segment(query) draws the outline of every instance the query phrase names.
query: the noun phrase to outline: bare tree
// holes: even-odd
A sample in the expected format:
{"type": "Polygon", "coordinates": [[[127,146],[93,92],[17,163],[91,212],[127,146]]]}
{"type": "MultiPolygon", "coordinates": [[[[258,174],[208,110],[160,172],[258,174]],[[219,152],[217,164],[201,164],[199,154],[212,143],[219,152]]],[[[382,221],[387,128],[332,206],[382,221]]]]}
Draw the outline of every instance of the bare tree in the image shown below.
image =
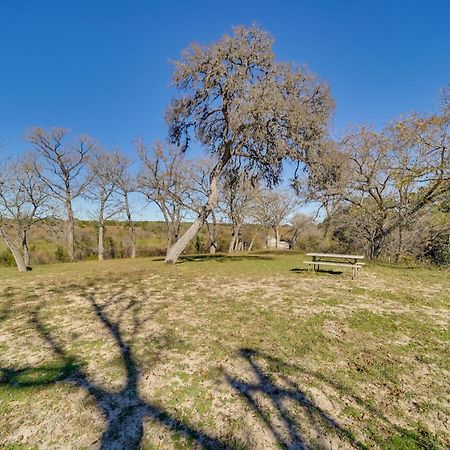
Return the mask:
{"type": "Polygon", "coordinates": [[[291,227],[291,232],[289,238],[291,248],[295,248],[301,236],[302,236],[313,229],[315,230],[316,228],[313,217],[307,214],[301,213],[297,213],[292,217],[290,221],[291,227]]]}
{"type": "Polygon", "coordinates": [[[136,241],[137,233],[135,224],[132,215],[132,209],[130,195],[131,194],[137,191],[137,182],[130,173],[130,169],[131,161],[124,155],[117,152],[116,182],[118,194],[122,199],[122,209],[125,214],[131,236],[131,251],[130,255],[132,259],[136,257],[136,241]]]}
{"type": "Polygon", "coordinates": [[[380,132],[363,127],[345,136],[338,145],[340,153],[339,160],[343,163],[330,165],[328,161],[317,159],[313,167],[314,173],[312,179],[319,195],[315,197],[327,201],[331,198],[338,212],[334,221],[353,230],[355,236],[362,235],[367,243],[366,252],[370,258],[377,258],[386,247],[394,232],[398,234],[398,254],[402,251],[404,230],[411,229],[411,225],[434,204],[441,202],[450,192],[450,164],[448,127],[450,120],[450,114],[445,101],[440,111],[426,116],[416,114],[396,121],[380,132]],[[317,172],[321,173],[334,174],[321,184],[317,182],[317,172]]]}
{"type": "MultiPolygon", "coordinates": [[[[186,208],[195,214],[199,214],[202,210],[204,204],[207,200],[210,194],[210,179],[209,175],[214,165],[213,160],[206,158],[202,158],[194,160],[185,160],[185,170],[187,175],[186,180],[185,195],[184,199],[179,198],[179,202],[183,202],[186,208]]],[[[212,210],[209,216],[205,221],[208,234],[208,242],[209,252],[212,254],[216,253],[219,243],[219,233],[217,217],[218,211],[212,210]]]]}
{"type": "Polygon", "coordinates": [[[94,142],[87,136],[80,136],[74,144],[67,144],[63,142],[67,134],[68,130],[61,128],[56,128],[46,131],[41,128],[34,128],[28,132],[27,139],[33,146],[38,155],[40,160],[36,166],[38,175],[48,188],[51,196],[58,202],[64,206],[66,225],[66,241],[69,260],[74,260],[75,250],[75,217],[73,207],[73,201],[85,191],[90,179],[85,175],[85,167],[89,153],[95,146],[94,142]]]}
{"type": "Polygon", "coordinates": [[[252,176],[245,172],[240,171],[238,168],[235,170],[228,170],[225,174],[221,183],[222,193],[219,204],[221,210],[230,222],[232,230],[228,253],[234,252],[239,249],[241,245],[242,235],[241,237],[242,228],[247,219],[249,219],[254,208],[254,200],[258,193],[259,188],[252,176]]]}
{"type": "Polygon", "coordinates": [[[29,246],[29,232],[36,222],[42,218],[48,196],[46,186],[39,178],[34,170],[35,166],[32,162],[32,155],[27,155],[18,161],[7,163],[1,167],[0,176],[0,234],[13,256],[19,271],[24,272],[31,267],[31,258],[29,246]]]}
{"type": "Polygon", "coordinates": [[[285,191],[274,191],[267,189],[261,190],[255,199],[255,205],[253,213],[254,216],[260,224],[268,230],[273,230],[275,237],[275,243],[276,249],[280,249],[280,228],[286,222],[289,217],[295,210],[298,205],[298,201],[289,193],[285,191]]]}
{"type": "Polygon", "coordinates": [[[137,145],[138,154],[142,164],[138,179],[138,190],[145,195],[149,201],[157,205],[163,215],[167,229],[168,239],[168,248],[177,241],[180,233],[181,225],[182,220],[186,211],[185,205],[187,202],[188,188],[186,167],[182,152],[175,147],[165,145],[160,142],[154,144],[152,151],[148,150],[144,143],[139,141],[137,145]]]}
{"type": "Polygon", "coordinates": [[[234,29],[233,35],[225,35],[219,41],[208,46],[193,44],[184,52],[180,61],[176,62],[172,83],[183,93],[169,107],[167,114],[171,140],[186,149],[193,135],[217,160],[210,174],[210,194],[202,209],[189,229],[167,252],[166,263],[175,263],[192,238],[197,234],[207,218],[217,205],[219,179],[231,160],[241,159],[246,168],[254,168],[270,185],[279,182],[282,171],[282,162],[286,157],[298,161],[307,161],[309,155],[319,144],[325,133],[332,104],[327,86],[316,81],[314,76],[303,69],[276,62],[272,49],[273,40],[268,34],[255,26],[248,28],[240,26],[234,29]]]}
{"type": "Polygon", "coordinates": [[[106,227],[106,222],[117,214],[121,210],[122,206],[116,197],[118,186],[118,180],[122,172],[122,156],[118,151],[108,152],[99,147],[93,151],[88,163],[89,167],[91,181],[88,192],[86,196],[97,204],[95,214],[98,227],[98,260],[104,260],[104,238],[106,227]]]}

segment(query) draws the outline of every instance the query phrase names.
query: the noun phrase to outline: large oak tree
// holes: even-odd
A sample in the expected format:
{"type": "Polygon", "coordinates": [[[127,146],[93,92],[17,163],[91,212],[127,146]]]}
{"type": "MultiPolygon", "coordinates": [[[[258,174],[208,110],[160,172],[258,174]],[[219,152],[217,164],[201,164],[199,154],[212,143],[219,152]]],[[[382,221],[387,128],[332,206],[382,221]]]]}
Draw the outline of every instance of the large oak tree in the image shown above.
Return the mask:
{"type": "Polygon", "coordinates": [[[213,157],[215,162],[210,174],[210,190],[208,198],[189,229],[167,250],[166,263],[175,263],[192,238],[196,235],[217,204],[219,179],[232,160],[241,159],[247,170],[257,171],[260,177],[270,185],[278,183],[281,177],[283,162],[286,158],[307,163],[309,156],[314,153],[324,137],[333,103],[326,84],[317,81],[316,77],[304,68],[276,61],[273,51],[273,39],[269,34],[255,26],[249,27],[239,26],[216,42],[206,46],[193,43],[183,52],[180,60],[176,62],[173,77],[173,85],[179,90],[179,96],[172,101],[167,112],[171,141],[186,149],[194,137],[213,157]]]}

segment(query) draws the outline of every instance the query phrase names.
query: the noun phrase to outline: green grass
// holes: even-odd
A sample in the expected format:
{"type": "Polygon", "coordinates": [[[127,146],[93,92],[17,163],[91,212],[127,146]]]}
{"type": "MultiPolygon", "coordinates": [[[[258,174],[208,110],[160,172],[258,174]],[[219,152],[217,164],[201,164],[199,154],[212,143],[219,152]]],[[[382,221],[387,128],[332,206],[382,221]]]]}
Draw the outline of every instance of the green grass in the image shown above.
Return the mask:
{"type": "Polygon", "coordinates": [[[143,448],[195,448],[210,439],[232,448],[278,448],[289,447],[300,440],[316,449],[326,445],[359,448],[407,449],[446,448],[450,442],[446,422],[449,413],[448,352],[449,273],[438,270],[369,264],[355,281],[348,273],[310,273],[301,266],[302,254],[258,254],[245,255],[187,256],[175,266],[165,266],[161,258],[144,258],[38,266],[31,272],[20,274],[11,269],[0,269],[0,445],[9,448],[47,448],[71,443],[78,448],[89,447],[95,442],[125,439],[111,417],[120,413],[129,419],[143,420],[143,435],[139,438],[143,448]],[[107,437],[108,422],[115,433],[107,437]]]}

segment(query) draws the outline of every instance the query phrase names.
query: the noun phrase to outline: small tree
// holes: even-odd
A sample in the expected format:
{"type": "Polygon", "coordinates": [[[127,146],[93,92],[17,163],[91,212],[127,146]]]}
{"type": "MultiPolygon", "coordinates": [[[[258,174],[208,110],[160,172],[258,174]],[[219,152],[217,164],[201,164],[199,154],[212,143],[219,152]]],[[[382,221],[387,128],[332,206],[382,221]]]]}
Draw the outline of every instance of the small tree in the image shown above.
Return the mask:
{"type": "MultiPolygon", "coordinates": [[[[185,161],[185,168],[187,176],[186,180],[187,182],[185,194],[185,199],[178,198],[178,201],[183,202],[186,208],[195,214],[199,214],[202,210],[204,204],[207,200],[210,193],[210,179],[209,175],[214,164],[212,160],[205,158],[195,160],[185,161]]],[[[217,210],[212,210],[209,216],[205,221],[208,234],[208,247],[211,254],[216,253],[219,243],[219,233],[217,219],[217,210]]]]}
{"type": "Polygon", "coordinates": [[[380,132],[362,127],[344,137],[338,145],[335,152],[336,158],[316,158],[310,179],[310,185],[313,196],[323,202],[334,205],[335,213],[335,222],[339,221],[341,230],[344,226],[356,236],[361,234],[367,242],[366,252],[370,258],[378,258],[386,248],[394,233],[398,236],[397,254],[402,254],[404,231],[413,228],[413,224],[420,219],[422,214],[432,210],[432,206],[442,201],[450,191],[450,162],[448,126],[450,122],[449,108],[444,101],[440,111],[425,116],[417,114],[395,121],[380,132]]]}
{"type": "Polygon", "coordinates": [[[131,161],[124,155],[117,151],[116,181],[118,196],[121,197],[122,210],[125,214],[131,236],[131,258],[136,258],[136,239],[137,235],[136,228],[132,215],[132,207],[130,195],[137,191],[137,181],[130,173],[130,169],[131,161]]]}
{"type": "Polygon", "coordinates": [[[46,131],[41,128],[33,128],[28,132],[27,139],[33,146],[38,156],[38,162],[35,167],[38,175],[48,188],[51,196],[64,207],[66,215],[66,240],[69,260],[74,260],[75,248],[74,241],[75,237],[75,217],[73,207],[73,201],[83,193],[90,181],[85,172],[85,168],[89,153],[95,146],[94,142],[87,136],[80,136],[74,144],[64,144],[64,140],[68,130],[61,128],[56,128],[46,131]]]}
{"type": "Polygon", "coordinates": [[[104,260],[104,238],[106,227],[106,222],[117,214],[121,210],[122,206],[115,196],[117,193],[119,177],[123,171],[122,166],[123,161],[121,156],[117,151],[113,152],[107,152],[99,147],[92,152],[89,164],[90,178],[91,182],[87,196],[91,200],[95,202],[97,206],[95,213],[96,220],[98,224],[98,260],[104,260]]]}
{"type": "Polygon", "coordinates": [[[259,187],[253,177],[247,173],[237,170],[228,170],[223,178],[221,186],[222,188],[222,193],[219,205],[221,210],[230,222],[232,231],[229,247],[229,253],[236,251],[240,246],[240,238],[243,226],[246,220],[252,216],[252,211],[255,206],[254,201],[258,194],[259,187]]]}
{"type": "Polygon", "coordinates": [[[276,249],[280,249],[280,228],[286,222],[289,217],[295,210],[298,205],[297,201],[290,193],[281,191],[274,191],[266,189],[267,190],[261,190],[255,200],[254,216],[260,224],[268,230],[273,230],[275,237],[276,249]]]}
{"type": "Polygon", "coordinates": [[[160,142],[155,143],[151,152],[148,150],[144,143],[139,141],[137,145],[138,154],[142,164],[138,179],[138,190],[145,195],[149,201],[157,205],[163,215],[166,226],[168,238],[168,248],[177,241],[180,233],[181,225],[182,220],[186,211],[185,205],[189,195],[189,187],[185,162],[183,157],[183,153],[175,147],[171,146],[167,146],[160,142]]]}
{"type": "Polygon", "coordinates": [[[44,211],[48,197],[48,193],[45,185],[36,174],[31,155],[27,155],[18,161],[4,164],[1,168],[0,175],[0,234],[13,256],[19,271],[24,273],[31,265],[31,259],[28,236],[30,230],[41,217],[44,211]]]}
{"type": "Polygon", "coordinates": [[[297,213],[291,218],[290,223],[291,227],[289,240],[291,249],[296,247],[301,237],[305,234],[312,231],[317,229],[313,218],[309,215],[302,213],[297,213]]]}
{"type": "Polygon", "coordinates": [[[198,232],[210,214],[217,206],[219,179],[230,162],[240,159],[244,167],[255,169],[268,184],[275,184],[280,181],[283,159],[288,158],[305,163],[318,146],[325,133],[332,104],[327,86],[316,81],[314,76],[303,69],[276,62],[272,49],[273,40],[267,33],[254,26],[249,28],[241,26],[234,29],[233,35],[225,35],[219,41],[208,46],[193,44],[184,52],[180,61],[176,62],[173,83],[183,94],[171,103],[167,113],[171,141],[187,148],[191,138],[195,137],[215,158],[216,162],[210,173],[210,192],[207,200],[191,226],[177,242],[169,248],[166,257],[166,263],[174,263],[190,241],[198,232]]]}

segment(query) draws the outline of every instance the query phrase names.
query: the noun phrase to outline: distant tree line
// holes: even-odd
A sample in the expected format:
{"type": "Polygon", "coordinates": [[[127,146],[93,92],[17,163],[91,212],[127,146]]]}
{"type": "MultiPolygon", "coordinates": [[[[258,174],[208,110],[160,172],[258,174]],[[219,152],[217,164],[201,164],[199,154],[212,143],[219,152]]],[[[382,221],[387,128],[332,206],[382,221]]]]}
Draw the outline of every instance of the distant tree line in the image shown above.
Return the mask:
{"type": "Polygon", "coordinates": [[[148,146],[141,140],[134,142],[138,169],[132,160],[118,149],[107,150],[97,141],[87,136],[71,137],[68,129],[30,129],[25,136],[31,150],[17,158],[2,157],[0,171],[0,235],[21,272],[31,266],[30,234],[37,228],[47,228],[49,233],[61,232],[65,259],[72,261],[77,258],[76,249],[77,239],[76,202],[87,204],[97,231],[95,251],[99,260],[104,259],[108,223],[120,219],[126,224],[130,245],[128,257],[137,256],[136,195],[158,207],[165,223],[166,263],[175,263],[183,251],[190,248],[202,229],[208,239],[202,251],[252,251],[258,236],[264,235],[265,247],[273,236],[275,249],[283,242],[296,249],[307,236],[317,236],[314,242],[324,250],[361,252],[372,258],[386,257],[398,261],[408,256],[443,263],[449,259],[450,222],[449,89],[444,89],[439,109],[426,115],[415,114],[395,121],[380,131],[361,126],[338,140],[330,140],[328,129],[333,103],[328,87],[304,68],[276,61],[272,48],[273,40],[267,33],[254,26],[234,28],[233,33],[208,46],[192,44],[175,64],[173,84],[180,94],[169,104],[166,116],[170,139],[148,146]],[[202,145],[207,156],[189,160],[188,150],[193,140],[202,145]],[[308,204],[318,207],[322,213],[314,218],[298,212],[298,206],[308,204]],[[224,248],[220,241],[225,223],[230,230],[228,246],[224,248]],[[292,167],[292,174],[280,189],[285,166],[292,167]]]}

